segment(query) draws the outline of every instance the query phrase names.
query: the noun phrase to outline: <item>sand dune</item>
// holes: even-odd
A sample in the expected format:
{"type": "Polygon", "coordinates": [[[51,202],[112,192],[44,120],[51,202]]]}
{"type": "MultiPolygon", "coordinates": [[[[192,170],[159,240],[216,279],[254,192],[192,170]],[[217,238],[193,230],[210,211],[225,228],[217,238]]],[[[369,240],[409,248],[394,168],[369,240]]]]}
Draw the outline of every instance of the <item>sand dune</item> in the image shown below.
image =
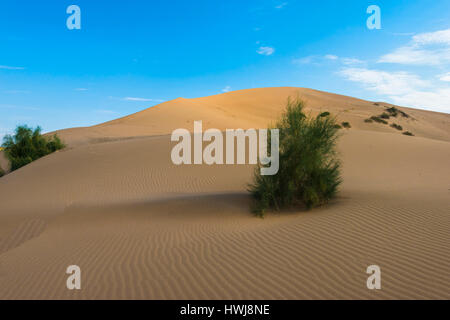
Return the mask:
{"type": "Polygon", "coordinates": [[[412,118],[394,120],[417,136],[409,137],[385,125],[364,123],[363,119],[382,112],[385,105],[307,89],[291,88],[267,88],[234,92],[197,99],[177,99],[126,117],[92,127],[63,130],[58,132],[70,145],[67,149],[41,159],[0,179],[0,298],[63,299],[377,299],[450,298],[450,204],[449,200],[450,156],[450,115],[403,108],[412,118]],[[255,218],[249,211],[249,197],[245,187],[252,175],[252,166],[174,166],[170,159],[170,132],[177,128],[192,129],[193,120],[202,120],[205,128],[264,128],[279,115],[288,96],[298,95],[307,101],[311,112],[328,111],[351,123],[352,129],[344,131],[339,146],[344,166],[344,183],[338,198],[325,207],[308,212],[292,210],[268,215],[265,219],[255,218]],[[69,291],[66,287],[66,267],[73,264],[80,265],[82,272],[82,291],[69,291]],[[366,288],[366,267],[373,264],[380,265],[382,272],[382,290],[372,292],[366,288]]]}

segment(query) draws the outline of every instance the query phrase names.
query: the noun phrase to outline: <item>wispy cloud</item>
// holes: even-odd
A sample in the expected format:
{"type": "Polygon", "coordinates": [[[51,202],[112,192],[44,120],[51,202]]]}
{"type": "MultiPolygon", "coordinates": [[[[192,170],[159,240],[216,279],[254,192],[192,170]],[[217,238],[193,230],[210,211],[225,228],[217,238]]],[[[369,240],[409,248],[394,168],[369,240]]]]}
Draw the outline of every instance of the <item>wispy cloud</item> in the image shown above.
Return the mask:
{"type": "Polygon", "coordinates": [[[8,90],[4,91],[4,93],[11,94],[29,94],[30,92],[31,91],[23,90],[8,90]]]}
{"type": "Polygon", "coordinates": [[[443,74],[438,76],[439,80],[443,81],[450,82],[450,72],[443,74]]]}
{"type": "Polygon", "coordinates": [[[23,70],[26,68],[22,67],[8,66],[4,65],[0,65],[0,69],[13,70],[23,70]]]}
{"type": "Polygon", "coordinates": [[[162,102],[165,100],[156,99],[152,99],[136,97],[126,97],[122,99],[126,101],[130,101],[147,102],[162,102]]]}
{"type": "Polygon", "coordinates": [[[351,58],[342,58],[341,60],[344,65],[360,65],[365,64],[365,61],[359,60],[361,59],[351,58]]]}
{"type": "Polygon", "coordinates": [[[231,91],[231,87],[230,86],[226,86],[226,87],[221,90],[221,91],[225,93],[231,91]]]}
{"type": "Polygon", "coordinates": [[[365,88],[387,97],[395,103],[401,105],[446,112],[450,112],[450,87],[440,87],[435,85],[429,81],[421,79],[418,75],[407,72],[391,72],[379,70],[374,70],[363,68],[347,68],[340,71],[341,75],[348,80],[355,82],[361,85],[365,88]]]}
{"type": "Polygon", "coordinates": [[[276,50],[272,47],[265,46],[261,46],[261,48],[260,46],[256,52],[259,53],[257,54],[268,56],[272,55],[275,51],[276,50]]]}
{"type": "Polygon", "coordinates": [[[332,60],[337,60],[339,57],[335,55],[329,54],[328,54],[324,56],[325,59],[332,60]]]}
{"type": "Polygon", "coordinates": [[[446,29],[433,32],[417,34],[412,37],[408,45],[400,47],[389,53],[382,56],[378,62],[383,63],[391,63],[409,65],[418,65],[435,66],[446,65],[450,63],[450,29],[446,29]]]}
{"type": "Polygon", "coordinates": [[[338,62],[338,63],[349,66],[352,65],[362,65],[366,63],[366,62],[359,59],[354,58],[342,57],[332,54],[328,54],[323,56],[321,55],[315,55],[307,56],[302,58],[294,59],[292,62],[295,64],[309,64],[320,65],[326,61],[338,62]]]}
{"type": "Polygon", "coordinates": [[[275,6],[276,9],[281,9],[287,6],[288,4],[288,2],[283,2],[275,6]]]}
{"type": "Polygon", "coordinates": [[[120,114],[117,111],[105,109],[97,109],[99,110],[94,110],[94,112],[98,114],[109,115],[115,115],[120,114]]]}
{"type": "Polygon", "coordinates": [[[318,57],[312,56],[307,56],[305,57],[294,59],[293,58],[292,63],[297,64],[307,64],[316,63],[316,58],[318,57]]]}
{"type": "Polygon", "coordinates": [[[20,110],[35,111],[40,110],[40,108],[39,107],[27,106],[16,105],[8,104],[0,104],[0,109],[16,109],[20,110]]]}

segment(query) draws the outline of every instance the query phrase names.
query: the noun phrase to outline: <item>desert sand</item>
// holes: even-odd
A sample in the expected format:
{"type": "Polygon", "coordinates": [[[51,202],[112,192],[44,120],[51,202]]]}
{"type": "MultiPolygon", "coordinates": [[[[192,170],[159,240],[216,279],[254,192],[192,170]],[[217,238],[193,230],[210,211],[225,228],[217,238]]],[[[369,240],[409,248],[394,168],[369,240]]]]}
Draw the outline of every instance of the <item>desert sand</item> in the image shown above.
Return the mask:
{"type": "Polygon", "coordinates": [[[40,159],[0,179],[0,299],[429,299],[450,299],[450,115],[402,107],[397,107],[408,114],[409,118],[396,117],[394,121],[416,135],[412,138],[386,125],[363,122],[370,116],[381,114],[389,104],[370,102],[349,97],[303,88],[266,88],[237,91],[198,99],[176,99],[126,117],[91,127],[66,129],[57,132],[68,145],[66,149],[40,159]],[[176,128],[192,129],[194,120],[203,120],[203,128],[265,128],[281,114],[288,96],[304,98],[312,115],[327,110],[353,127],[342,131],[339,148],[343,165],[343,184],[337,198],[324,207],[309,211],[295,209],[267,214],[265,219],[256,218],[249,210],[250,197],[245,187],[251,180],[253,167],[249,165],[174,166],[170,158],[171,147],[170,134],[176,128]],[[82,270],[82,289],[70,291],[66,287],[66,267],[77,264],[82,270]],[[366,268],[373,264],[381,266],[382,290],[368,290],[366,268]]]}

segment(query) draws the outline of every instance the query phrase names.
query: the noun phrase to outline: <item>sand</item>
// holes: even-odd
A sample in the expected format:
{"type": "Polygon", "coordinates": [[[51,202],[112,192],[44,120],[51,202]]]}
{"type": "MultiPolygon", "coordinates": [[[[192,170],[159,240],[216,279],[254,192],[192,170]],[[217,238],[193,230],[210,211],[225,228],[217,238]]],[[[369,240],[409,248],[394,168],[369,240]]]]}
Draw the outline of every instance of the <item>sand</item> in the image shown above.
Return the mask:
{"type": "Polygon", "coordinates": [[[387,105],[303,88],[265,88],[239,91],[197,99],[177,99],[126,117],[92,127],[62,130],[57,133],[69,144],[66,149],[43,158],[0,179],[0,299],[53,299],[450,299],[450,294],[450,165],[450,115],[399,107],[411,117],[394,120],[417,136],[409,137],[386,125],[364,123],[364,119],[381,113],[387,105]],[[328,110],[353,126],[350,130],[344,130],[339,146],[343,164],[343,184],[337,198],[324,207],[310,211],[295,209],[270,214],[264,219],[254,218],[249,209],[250,198],[245,188],[254,170],[250,165],[220,166],[174,166],[170,159],[171,143],[169,134],[176,128],[192,129],[194,120],[203,120],[203,128],[263,128],[279,116],[288,97],[297,95],[306,100],[311,114],[328,110]],[[82,269],[82,290],[69,291],[66,287],[66,267],[77,264],[82,269]],[[382,274],[382,290],[368,290],[366,268],[372,264],[380,265],[382,274]]]}

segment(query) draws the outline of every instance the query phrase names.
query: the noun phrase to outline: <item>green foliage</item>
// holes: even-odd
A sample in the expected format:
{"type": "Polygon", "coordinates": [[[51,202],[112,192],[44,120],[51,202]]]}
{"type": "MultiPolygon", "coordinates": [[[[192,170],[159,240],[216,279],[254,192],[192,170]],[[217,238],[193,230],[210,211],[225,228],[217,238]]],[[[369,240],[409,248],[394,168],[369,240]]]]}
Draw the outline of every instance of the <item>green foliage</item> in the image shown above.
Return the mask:
{"type": "MultiPolygon", "coordinates": [[[[286,111],[276,125],[279,130],[280,137],[279,146],[279,170],[276,175],[268,176],[260,175],[260,165],[255,170],[253,183],[249,185],[249,191],[252,195],[254,200],[252,208],[256,214],[263,216],[267,209],[273,209],[277,210],[294,205],[302,204],[309,209],[324,204],[335,196],[341,183],[340,170],[340,163],[336,156],[336,143],[338,136],[338,130],[335,117],[330,116],[318,117],[307,117],[303,111],[304,101],[297,99],[293,101],[288,100],[286,111]]],[[[270,151],[270,136],[268,143],[270,151]]]]}
{"type": "Polygon", "coordinates": [[[5,136],[3,142],[2,146],[7,157],[11,163],[11,171],[16,170],[42,157],[65,147],[57,135],[49,138],[42,135],[40,126],[33,130],[33,129],[26,126],[18,126],[13,136],[9,135],[5,136]]]}
{"type": "Polygon", "coordinates": [[[373,120],[371,119],[365,119],[364,122],[367,123],[373,123],[373,120]]]}
{"type": "Polygon", "coordinates": [[[328,112],[324,112],[320,114],[319,117],[325,117],[330,116],[330,113],[328,112]]]}
{"type": "Polygon", "coordinates": [[[386,113],[387,111],[391,116],[396,117],[397,117],[399,113],[400,115],[401,113],[402,117],[409,118],[409,115],[406,113],[402,111],[395,107],[391,107],[386,109],[386,113]]]}
{"type": "Polygon", "coordinates": [[[351,128],[351,126],[349,122],[343,122],[342,125],[344,128],[349,129],[351,128]]]}
{"type": "Polygon", "coordinates": [[[391,127],[400,131],[404,130],[403,129],[402,126],[401,126],[397,124],[393,123],[392,125],[391,123],[391,127]]]}
{"type": "Polygon", "coordinates": [[[335,123],[334,128],[340,130],[338,129],[342,129],[342,126],[338,124],[336,124],[335,123]]]}
{"type": "Polygon", "coordinates": [[[385,119],[390,119],[390,115],[384,112],[384,113],[380,115],[380,118],[385,119]]]}
{"type": "Polygon", "coordinates": [[[410,136],[414,136],[414,134],[408,131],[404,132],[403,131],[403,135],[410,136]]]}
{"type": "Polygon", "coordinates": [[[399,110],[395,107],[389,107],[391,108],[387,108],[386,110],[391,116],[396,117],[397,117],[397,116],[399,112],[399,110]]]}
{"type": "Polygon", "coordinates": [[[372,116],[370,119],[378,123],[387,124],[388,124],[388,122],[384,120],[377,116],[372,116]]]}

